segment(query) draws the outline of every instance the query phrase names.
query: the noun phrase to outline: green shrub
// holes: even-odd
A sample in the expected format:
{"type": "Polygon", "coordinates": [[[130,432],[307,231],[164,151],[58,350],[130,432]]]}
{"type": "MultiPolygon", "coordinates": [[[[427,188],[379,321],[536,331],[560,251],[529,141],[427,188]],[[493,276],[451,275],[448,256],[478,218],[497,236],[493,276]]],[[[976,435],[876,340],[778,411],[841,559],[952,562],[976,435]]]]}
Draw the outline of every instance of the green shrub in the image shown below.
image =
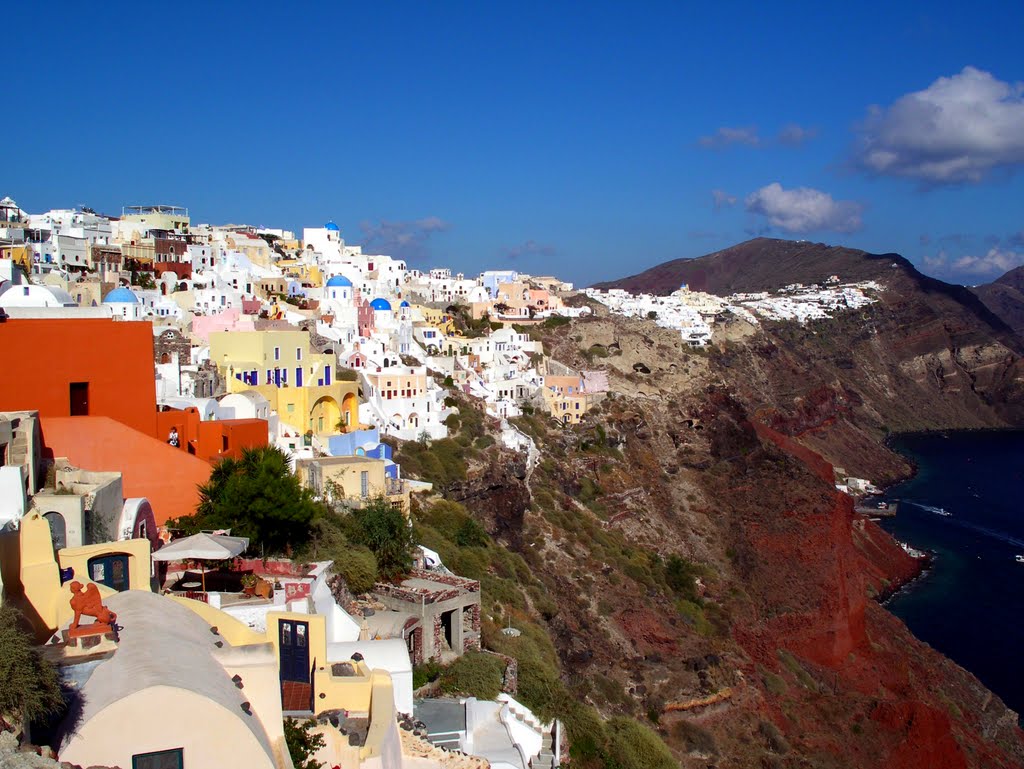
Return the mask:
{"type": "Polygon", "coordinates": [[[441,675],[443,668],[436,662],[431,660],[414,667],[413,672],[413,689],[416,690],[427,684],[436,680],[441,675]]]}
{"type": "Polygon", "coordinates": [[[442,557],[446,565],[455,573],[470,579],[483,580],[488,574],[489,560],[486,553],[482,548],[468,547],[460,547],[442,557]]]}
{"type": "Polygon", "coordinates": [[[789,751],[790,747],[788,742],[777,727],[771,722],[762,720],[759,725],[759,733],[765,740],[768,749],[775,753],[781,754],[785,754],[789,751]]]}
{"type": "Polygon", "coordinates": [[[440,678],[441,689],[446,693],[472,696],[482,700],[492,700],[500,693],[505,664],[497,657],[480,652],[469,652],[458,659],[442,672],[440,678]]]}
{"type": "Polygon", "coordinates": [[[310,718],[301,724],[292,718],[285,718],[284,723],[284,732],[287,747],[295,769],[321,769],[322,763],[315,761],[312,757],[318,749],[324,746],[325,742],[323,734],[310,734],[310,730],[316,727],[316,721],[310,718]]]}
{"type": "Polygon", "coordinates": [[[603,756],[607,737],[603,722],[594,709],[583,704],[576,699],[565,701],[560,717],[563,722],[570,745],[570,757],[576,761],[584,762],[584,766],[590,766],[588,762],[599,760],[603,756]]]}
{"type": "Polygon", "coordinates": [[[373,553],[367,547],[351,547],[343,555],[334,561],[334,571],[343,578],[350,591],[356,595],[365,593],[372,589],[377,580],[378,570],[377,561],[373,553]]]}
{"type": "Polygon", "coordinates": [[[56,670],[50,662],[43,657],[33,644],[32,638],[24,627],[21,614],[9,604],[2,604],[0,608],[0,715],[16,723],[21,718],[31,722],[40,720],[58,713],[65,707],[56,670]]]}
{"type": "Polygon", "coordinates": [[[551,316],[539,324],[542,329],[555,329],[567,325],[571,322],[570,318],[563,316],[551,316]]]}
{"type": "Polygon", "coordinates": [[[685,622],[696,632],[700,635],[706,637],[713,634],[714,629],[707,619],[701,606],[694,602],[686,600],[681,600],[677,602],[677,607],[685,622]]]}
{"type": "Polygon", "coordinates": [[[376,558],[378,579],[391,579],[406,574],[411,569],[413,548],[412,533],[404,513],[391,505],[387,499],[382,497],[373,500],[362,508],[352,511],[347,522],[349,539],[369,549],[376,558]]]}
{"type": "Polygon", "coordinates": [[[622,684],[618,681],[602,674],[596,672],[591,679],[596,691],[606,704],[625,708],[630,708],[632,701],[630,697],[625,691],[622,684]]]}
{"type": "Polygon", "coordinates": [[[787,650],[780,648],[777,652],[778,657],[783,664],[796,678],[799,683],[806,688],[813,690],[818,690],[817,684],[813,677],[809,674],[797,659],[787,650]]]}
{"type": "Polygon", "coordinates": [[[455,543],[462,547],[474,546],[475,547],[486,547],[489,543],[489,537],[483,527],[474,519],[467,517],[460,525],[455,534],[455,543]]]}
{"type": "Polygon", "coordinates": [[[699,571],[695,564],[680,556],[672,553],[665,563],[664,570],[665,582],[678,596],[688,601],[695,601],[697,598],[696,581],[699,571]]]}
{"type": "Polygon", "coordinates": [[[417,442],[403,442],[394,460],[403,467],[403,472],[413,477],[434,483],[441,492],[456,483],[465,480],[467,468],[465,458],[466,448],[450,438],[432,441],[429,445],[417,442]]]}
{"type": "Polygon", "coordinates": [[[358,381],[358,372],[350,368],[338,367],[336,373],[336,380],[341,381],[354,382],[358,381]]]}
{"type": "Polygon", "coordinates": [[[651,729],[632,719],[617,717],[608,721],[606,727],[608,738],[608,754],[617,769],[677,769],[678,765],[671,752],[658,735],[651,729]]]}
{"type": "Polygon", "coordinates": [[[781,696],[789,689],[784,679],[776,674],[767,671],[762,674],[762,679],[766,689],[772,694],[776,696],[781,696]]]}

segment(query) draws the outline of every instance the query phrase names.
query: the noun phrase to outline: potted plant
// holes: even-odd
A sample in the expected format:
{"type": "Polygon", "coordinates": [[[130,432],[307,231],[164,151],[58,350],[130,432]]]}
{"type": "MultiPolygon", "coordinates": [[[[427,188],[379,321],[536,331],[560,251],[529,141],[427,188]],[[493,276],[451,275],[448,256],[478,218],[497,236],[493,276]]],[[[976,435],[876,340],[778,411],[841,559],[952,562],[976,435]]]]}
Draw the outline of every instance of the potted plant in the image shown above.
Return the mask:
{"type": "Polygon", "coordinates": [[[244,594],[248,596],[252,596],[255,595],[255,589],[259,581],[259,578],[256,574],[248,573],[242,576],[241,581],[244,594]]]}

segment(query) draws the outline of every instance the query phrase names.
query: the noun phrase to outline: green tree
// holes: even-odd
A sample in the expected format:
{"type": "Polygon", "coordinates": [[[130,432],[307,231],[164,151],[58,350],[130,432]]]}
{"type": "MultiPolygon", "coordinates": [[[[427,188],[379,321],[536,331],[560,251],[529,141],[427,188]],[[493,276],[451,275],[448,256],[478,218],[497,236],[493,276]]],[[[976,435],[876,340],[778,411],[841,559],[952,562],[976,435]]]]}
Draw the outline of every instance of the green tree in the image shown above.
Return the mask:
{"type": "Polygon", "coordinates": [[[241,459],[225,458],[215,466],[207,483],[200,486],[200,499],[195,514],[178,520],[174,525],[190,533],[206,529],[230,528],[234,535],[245,536],[262,545],[265,553],[280,553],[304,543],[309,538],[309,527],[320,507],[309,490],[302,487],[297,477],[291,472],[287,455],[278,448],[269,446],[243,450],[241,459]]]}
{"type": "Polygon", "coordinates": [[[363,507],[352,512],[349,527],[349,539],[370,549],[376,558],[378,576],[383,579],[393,579],[407,573],[411,569],[413,548],[412,530],[406,517],[400,509],[393,507],[387,499],[379,496],[363,507]]]}
{"type": "Polygon", "coordinates": [[[33,722],[58,713],[64,705],[57,672],[33,645],[31,637],[23,628],[23,621],[19,612],[7,603],[0,607],[0,716],[14,722],[21,720],[33,722]]]}
{"type": "Polygon", "coordinates": [[[312,758],[318,749],[324,746],[325,742],[323,734],[310,734],[310,732],[317,724],[315,720],[309,719],[301,723],[291,718],[284,718],[284,729],[286,744],[295,769],[321,769],[324,765],[312,758]]]}

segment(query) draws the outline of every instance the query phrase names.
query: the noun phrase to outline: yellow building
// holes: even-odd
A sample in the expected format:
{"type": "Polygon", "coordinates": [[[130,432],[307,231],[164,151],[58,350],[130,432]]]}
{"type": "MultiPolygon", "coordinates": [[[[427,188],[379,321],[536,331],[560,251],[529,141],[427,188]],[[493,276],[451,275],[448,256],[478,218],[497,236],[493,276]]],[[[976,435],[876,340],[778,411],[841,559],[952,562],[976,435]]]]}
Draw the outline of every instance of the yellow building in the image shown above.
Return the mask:
{"type": "Polygon", "coordinates": [[[15,265],[19,266],[25,273],[26,275],[31,274],[33,262],[33,255],[29,246],[23,243],[17,244],[0,245],[0,259],[12,259],[15,265]]]}
{"type": "Polygon", "coordinates": [[[299,432],[327,433],[346,432],[359,428],[358,403],[358,383],[335,380],[335,355],[311,352],[308,331],[269,331],[251,331],[211,332],[210,337],[210,360],[217,365],[230,393],[252,390],[264,396],[281,421],[299,432]]]}
{"type": "Polygon", "coordinates": [[[335,355],[315,353],[310,347],[308,331],[267,330],[263,331],[223,331],[210,333],[210,359],[220,370],[228,385],[229,392],[236,392],[262,385],[305,387],[310,386],[330,386],[334,379],[335,355]]]}
{"type": "Polygon", "coordinates": [[[67,287],[69,292],[80,307],[96,307],[102,305],[103,297],[116,287],[116,283],[102,283],[98,280],[88,279],[75,282],[67,287]]]}
{"type": "Polygon", "coordinates": [[[267,398],[271,408],[277,412],[281,421],[301,433],[311,432],[316,434],[327,433],[350,432],[361,428],[359,417],[358,382],[337,381],[328,386],[280,387],[265,385],[250,388],[267,398]]]}
{"type": "MultiPolygon", "coordinates": [[[[317,757],[328,764],[372,768],[403,765],[403,750],[396,719],[395,690],[391,675],[356,658],[330,663],[326,615],[290,611],[267,613],[264,633],[253,630],[236,618],[203,602],[155,594],[149,587],[149,541],[141,539],[53,551],[48,523],[35,512],[23,517],[20,530],[0,534],[0,563],[4,576],[4,600],[14,601],[32,623],[41,628],[40,642],[61,631],[42,651],[75,684],[70,715],[52,728],[59,759],[81,765],[130,766],[243,766],[261,769],[289,769],[292,765],[284,736],[283,717],[290,710],[314,716],[329,711],[340,712],[366,735],[360,744],[351,744],[342,731],[324,723],[315,728],[326,740],[317,757]],[[68,631],[72,619],[70,579],[97,586],[105,609],[115,613],[117,630],[75,637],[68,631]],[[118,590],[91,579],[92,575],[113,576],[123,580],[118,590]],[[117,570],[96,569],[100,558],[104,567],[120,555],[126,557],[117,570]]],[[[81,626],[86,632],[93,618],[83,617],[81,626]]]]}
{"type": "Polygon", "coordinates": [[[154,206],[125,206],[122,211],[121,221],[136,222],[142,225],[139,230],[175,230],[187,232],[190,224],[190,219],[187,208],[165,205],[156,205],[154,206]]]}
{"type": "Polygon", "coordinates": [[[358,507],[373,499],[383,497],[408,515],[409,511],[409,490],[403,480],[387,476],[385,460],[362,456],[345,456],[341,457],[326,457],[296,461],[296,472],[304,485],[311,489],[313,493],[330,501],[344,502],[353,507],[358,507]]]}
{"type": "Polygon", "coordinates": [[[422,315],[423,321],[430,325],[435,327],[447,335],[454,334],[456,329],[453,319],[445,310],[427,307],[422,305],[412,305],[412,309],[422,315]]]}
{"type": "Polygon", "coordinates": [[[109,596],[124,590],[152,591],[150,576],[150,542],[146,539],[136,539],[59,549],[55,554],[50,524],[37,510],[22,517],[19,530],[4,532],[0,537],[0,572],[3,578],[4,600],[11,600],[22,609],[40,640],[44,640],[73,619],[69,589],[61,580],[61,570],[67,576],[84,584],[95,581],[102,596],[109,596]]]}
{"type": "Polygon", "coordinates": [[[563,424],[579,424],[589,409],[604,397],[604,393],[595,393],[581,392],[582,380],[580,376],[555,376],[549,375],[544,377],[544,385],[542,392],[545,404],[551,416],[563,424]]]}
{"type": "Polygon", "coordinates": [[[258,236],[243,232],[229,234],[225,236],[225,244],[231,250],[242,253],[253,264],[268,268],[273,262],[275,253],[267,241],[258,236]]]}
{"type": "Polygon", "coordinates": [[[323,283],[322,273],[317,265],[311,264],[295,259],[282,259],[277,262],[277,266],[283,270],[284,274],[288,277],[298,280],[302,283],[315,287],[320,287],[323,283]]]}

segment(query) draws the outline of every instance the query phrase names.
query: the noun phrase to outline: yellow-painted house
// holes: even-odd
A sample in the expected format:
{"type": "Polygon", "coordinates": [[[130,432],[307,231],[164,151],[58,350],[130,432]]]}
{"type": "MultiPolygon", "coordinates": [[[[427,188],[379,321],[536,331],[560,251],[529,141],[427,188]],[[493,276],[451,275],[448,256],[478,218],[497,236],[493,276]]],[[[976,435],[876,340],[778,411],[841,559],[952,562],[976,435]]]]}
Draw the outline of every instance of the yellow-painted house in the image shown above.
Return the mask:
{"type": "Polygon", "coordinates": [[[73,579],[84,584],[95,581],[102,596],[109,596],[125,590],[152,591],[150,545],[148,539],[135,539],[66,548],[54,552],[50,524],[37,510],[24,515],[17,531],[4,532],[0,537],[0,571],[3,577],[4,600],[11,600],[23,610],[39,638],[43,640],[71,621],[70,592],[66,584],[73,579]],[[67,579],[61,581],[62,569],[67,579]]]}
{"type": "Polygon", "coordinates": [[[384,459],[362,456],[339,456],[300,460],[296,461],[296,472],[301,482],[319,496],[325,497],[330,501],[348,502],[350,506],[359,507],[371,500],[382,496],[408,516],[410,508],[409,490],[403,479],[388,477],[385,469],[386,465],[384,459]]]}
{"type": "Polygon", "coordinates": [[[59,759],[80,765],[131,766],[243,766],[258,769],[292,769],[282,724],[286,712],[304,717],[334,711],[356,720],[367,731],[361,745],[351,745],[342,732],[325,723],[317,727],[327,742],[317,756],[329,764],[378,769],[406,766],[397,724],[394,687],[390,674],[358,659],[329,663],[326,616],[292,611],[267,612],[265,633],[255,631],[236,618],[205,603],[153,593],[149,584],[149,540],[131,540],[53,551],[49,524],[35,511],[22,518],[20,530],[0,534],[0,559],[4,580],[4,600],[15,602],[39,629],[41,642],[69,625],[71,618],[69,579],[96,583],[106,608],[116,614],[117,631],[91,635],[89,642],[62,634],[43,651],[73,685],[71,715],[52,728],[59,759]],[[118,579],[116,590],[106,583],[118,579]]]}
{"type": "Polygon", "coordinates": [[[0,259],[12,259],[15,265],[19,266],[25,273],[26,275],[31,274],[33,263],[33,253],[28,245],[23,244],[16,244],[0,245],[0,259]]]}
{"type": "Polygon", "coordinates": [[[412,305],[412,309],[421,314],[424,322],[437,328],[445,334],[450,335],[455,333],[456,327],[452,318],[444,309],[433,308],[421,305],[412,305]]]}
{"type": "Polygon", "coordinates": [[[283,422],[299,432],[330,433],[359,429],[358,406],[358,383],[335,380],[335,355],[311,351],[308,331],[265,330],[240,332],[211,332],[210,337],[210,358],[219,368],[230,393],[254,390],[264,396],[283,422]]]}

